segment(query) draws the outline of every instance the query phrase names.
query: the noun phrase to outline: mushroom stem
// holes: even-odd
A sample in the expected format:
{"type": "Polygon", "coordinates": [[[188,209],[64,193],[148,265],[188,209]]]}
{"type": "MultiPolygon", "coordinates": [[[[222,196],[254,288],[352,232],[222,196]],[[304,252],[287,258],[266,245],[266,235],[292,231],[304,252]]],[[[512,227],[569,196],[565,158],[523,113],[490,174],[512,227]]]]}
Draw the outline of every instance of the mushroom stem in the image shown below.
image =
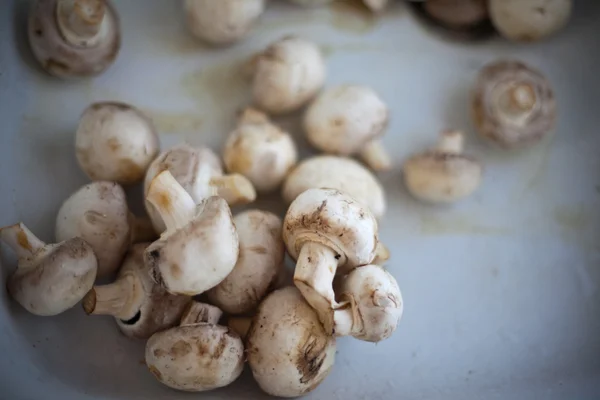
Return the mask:
{"type": "Polygon", "coordinates": [[[64,38],[73,44],[78,45],[84,44],[94,39],[100,34],[101,27],[106,14],[106,5],[104,0],[59,0],[57,4],[57,19],[59,28],[64,38]]]}
{"type": "Polygon", "coordinates": [[[254,187],[250,181],[247,178],[240,174],[230,174],[217,177],[213,177],[210,182],[210,185],[214,187],[217,191],[218,196],[222,197],[231,206],[247,204],[255,200],[256,198],[256,192],[254,187]]]}
{"type": "Polygon", "coordinates": [[[388,248],[383,244],[380,241],[377,245],[375,258],[372,263],[373,264],[377,265],[381,265],[387,261],[390,257],[390,253],[388,248]]]}
{"type": "Polygon", "coordinates": [[[464,137],[462,133],[458,131],[454,130],[443,131],[436,147],[439,152],[449,154],[461,154],[463,150],[464,137]]]}
{"type": "Polygon", "coordinates": [[[242,339],[246,338],[253,318],[245,317],[229,317],[227,325],[230,329],[239,335],[242,339]]]}
{"type": "Polygon", "coordinates": [[[536,103],[536,95],[534,90],[530,84],[517,84],[509,89],[506,94],[508,101],[505,102],[507,111],[518,114],[532,111],[536,103]]]}
{"type": "Polygon", "coordinates": [[[223,312],[217,307],[208,304],[195,301],[192,301],[184,312],[182,316],[180,324],[181,326],[188,325],[192,325],[200,323],[206,323],[216,325],[222,316],[223,312]]]}
{"type": "Polygon", "coordinates": [[[379,140],[372,140],[366,144],[364,148],[360,153],[360,158],[372,169],[376,171],[387,171],[392,167],[392,163],[389,155],[382,144],[379,140]]]}
{"type": "Polygon", "coordinates": [[[133,244],[138,243],[147,242],[151,242],[158,238],[150,219],[146,217],[139,217],[129,212],[129,221],[131,228],[131,240],[133,244]]]}
{"type": "Polygon", "coordinates": [[[357,310],[354,304],[348,303],[345,304],[345,307],[337,309],[334,312],[333,317],[335,329],[335,336],[354,336],[354,334],[362,331],[362,327],[354,325],[356,321],[358,323],[362,322],[362,318],[357,314],[357,310]]]}
{"type": "Polygon", "coordinates": [[[19,260],[22,261],[33,258],[36,254],[44,248],[46,244],[40,240],[22,223],[19,223],[14,225],[8,226],[0,229],[0,239],[10,247],[16,254],[19,260]]]}
{"type": "Polygon", "coordinates": [[[167,169],[156,176],[151,183],[148,192],[147,199],[156,209],[163,220],[168,231],[176,230],[184,226],[192,219],[196,205],[189,193],[180,185],[167,169]]]}
{"type": "Polygon", "coordinates": [[[138,313],[141,308],[144,298],[141,283],[134,275],[126,275],[113,283],[105,285],[95,286],[86,294],[82,301],[84,311],[89,315],[109,315],[122,320],[130,320],[138,313]]]}

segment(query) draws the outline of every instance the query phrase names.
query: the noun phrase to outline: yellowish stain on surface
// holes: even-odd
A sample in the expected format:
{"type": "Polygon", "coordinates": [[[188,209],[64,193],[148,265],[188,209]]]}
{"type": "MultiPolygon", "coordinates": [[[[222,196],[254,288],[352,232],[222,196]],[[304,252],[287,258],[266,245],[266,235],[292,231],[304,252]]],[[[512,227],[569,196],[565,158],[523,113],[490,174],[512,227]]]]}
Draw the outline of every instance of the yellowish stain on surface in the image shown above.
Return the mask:
{"type": "Polygon", "coordinates": [[[585,229],[589,226],[590,220],[590,216],[584,207],[560,206],[555,209],[553,215],[555,222],[561,226],[562,228],[574,231],[580,231],[585,229]]]}
{"type": "Polygon", "coordinates": [[[386,48],[382,47],[376,46],[372,44],[364,42],[358,43],[342,43],[338,44],[332,43],[325,43],[319,44],[324,57],[328,58],[338,53],[346,53],[344,54],[353,53],[378,52],[383,52],[387,50],[386,48]]]}
{"type": "Polygon", "coordinates": [[[168,112],[157,110],[143,109],[143,111],[153,122],[160,134],[172,134],[194,132],[198,132],[202,127],[204,121],[202,117],[196,113],[188,112],[168,112]]]}
{"type": "Polygon", "coordinates": [[[429,215],[421,215],[420,220],[420,233],[424,235],[436,236],[449,235],[505,235],[510,234],[509,228],[491,226],[476,220],[469,216],[457,215],[451,215],[440,217],[429,215]]]}

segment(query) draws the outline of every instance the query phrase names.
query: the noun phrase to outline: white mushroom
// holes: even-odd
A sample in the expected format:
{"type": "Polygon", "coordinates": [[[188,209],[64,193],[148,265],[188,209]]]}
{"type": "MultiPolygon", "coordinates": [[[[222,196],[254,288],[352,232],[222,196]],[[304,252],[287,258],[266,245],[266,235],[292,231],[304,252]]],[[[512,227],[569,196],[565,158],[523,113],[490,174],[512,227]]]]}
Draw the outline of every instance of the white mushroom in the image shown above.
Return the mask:
{"type": "MultiPolygon", "coordinates": [[[[209,196],[217,195],[225,199],[230,206],[247,204],[255,200],[256,192],[251,182],[241,174],[235,174],[224,175],[220,161],[216,154],[209,149],[204,147],[195,148],[183,143],[160,154],[152,163],[148,169],[144,183],[144,192],[147,197],[151,182],[162,171],[168,170],[197,204],[209,196]]],[[[151,204],[146,200],[146,209],[157,232],[164,232],[165,226],[160,216],[151,204]]]]}
{"type": "Polygon", "coordinates": [[[303,161],[294,169],[290,173],[285,180],[282,191],[283,198],[288,205],[299,195],[310,188],[327,188],[336,189],[346,193],[369,208],[376,218],[381,218],[385,212],[386,204],[384,190],[377,178],[366,168],[354,160],[344,157],[324,155],[309,158],[303,161]]]}
{"type": "Polygon", "coordinates": [[[263,391],[273,396],[286,397],[296,397],[304,395],[315,389],[329,374],[334,364],[336,348],[335,338],[327,333],[323,328],[316,313],[304,299],[298,290],[292,286],[272,292],[260,305],[257,314],[253,319],[246,341],[247,359],[255,379],[263,391]]]}
{"type": "Polygon", "coordinates": [[[257,210],[249,210],[235,216],[234,221],[239,236],[239,256],[234,269],[222,282],[206,293],[210,302],[229,314],[242,314],[254,310],[265,296],[272,290],[282,268],[285,250],[282,238],[282,222],[280,218],[269,212],[257,210]]]}
{"type": "Polygon", "coordinates": [[[30,313],[41,316],[51,316],[59,314],[69,309],[82,299],[92,286],[96,277],[97,263],[93,250],[84,240],[78,237],[56,244],[46,244],[39,239],[21,223],[5,227],[0,229],[0,239],[14,251],[19,259],[16,271],[8,278],[7,287],[9,294],[30,313]]]}
{"type": "Polygon", "coordinates": [[[325,90],[308,108],[304,117],[304,128],[310,143],[319,150],[328,153],[346,156],[358,154],[368,166],[377,171],[391,169],[391,160],[378,138],[383,134],[388,122],[388,111],[387,107],[375,92],[370,87],[354,85],[342,85],[325,90]]]}
{"type": "Polygon", "coordinates": [[[497,30],[505,37],[511,40],[531,42],[543,39],[553,34],[563,28],[569,20],[573,5],[573,0],[489,0],[489,8],[492,21],[497,30]]]}
{"type": "Polygon", "coordinates": [[[270,45],[262,52],[252,58],[250,67],[253,78],[252,91],[255,105],[269,114],[280,114],[297,110],[313,98],[322,87],[325,81],[326,67],[324,59],[319,48],[315,43],[293,36],[287,36],[270,45]]]}
{"type": "Polygon", "coordinates": [[[437,22],[446,27],[456,29],[464,29],[478,25],[488,20],[487,0],[428,0],[424,2],[424,10],[429,16],[437,22]]]}
{"type": "Polygon", "coordinates": [[[265,0],[184,0],[184,7],[187,25],[192,34],[198,38],[211,44],[219,45],[230,44],[243,38],[248,32],[265,10],[265,0]]]}
{"type": "Polygon", "coordinates": [[[554,128],[556,121],[557,107],[552,87],[548,81],[541,72],[521,62],[515,61],[498,61],[484,67],[479,74],[474,92],[472,107],[475,124],[480,135],[508,149],[522,147],[538,142],[554,128]]]}
{"type": "Polygon", "coordinates": [[[149,243],[140,243],[131,248],[124,261],[116,281],[110,284],[95,286],[87,293],[82,302],[85,312],[89,315],[109,315],[115,317],[118,327],[126,336],[145,340],[155,333],[169,328],[178,324],[185,309],[190,303],[190,297],[173,295],[152,281],[148,267],[144,262],[144,251],[149,243]]]}
{"type": "Polygon", "coordinates": [[[404,180],[408,191],[417,198],[423,201],[433,203],[452,203],[469,196],[480,186],[483,171],[481,165],[474,159],[463,154],[463,133],[456,131],[444,131],[436,148],[427,152],[415,155],[408,159],[403,166],[404,180]]]}
{"type": "Polygon", "coordinates": [[[81,117],[75,138],[76,155],[80,166],[91,180],[102,180],[113,181],[126,185],[133,184],[142,180],[146,170],[159,151],[159,140],[152,122],[139,110],[132,106],[126,104],[113,102],[99,102],[91,105],[85,110],[81,117]]]}
{"type": "Polygon", "coordinates": [[[30,45],[35,58],[47,72],[61,78],[78,78],[98,75],[108,68],[115,60],[119,51],[121,42],[119,21],[116,11],[107,0],[36,0],[29,16],[28,25],[28,36],[30,45]]]}
{"type": "Polygon", "coordinates": [[[278,188],[289,171],[297,163],[297,151],[292,137],[277,126],[271,123],[267,115],[249,107],[244,111],[239,119],[237,128],[230,134],[225,146],[223,157],[227,171],[231,173],[238,173],[248,178],[259,193],[265,193],[270,192],[278,188]]]}
{"type": "Polygon", "coordinates": [[[184,315],[180,326],[155,334],[147,341],[145,353],[145,361],[150,371],[159,382],[174,389],[191,392],[199,392],[211,390],[229,385],[238,378],[243,370],[244,360],[244,346],[239,336],[228,328],[217,324],[221,313],[210,306],[193,302],[186,315],[184,315]]]}
{"type": "Polygon", "coordinates": [[[225,200],[215,196],[207,198],[197,205],[192,198],[179,184],[168,171],[163,171],[152,182],[149,189],[147,199],[154,206],[165,223],[166,227],[160,238],[145,250],[145,261],[150,269],[153,279],[171,293],[191,296],[200,294],[219,284],[231,273],[238,259],[239,247],[238,237],[231,212],[225,200]]]}

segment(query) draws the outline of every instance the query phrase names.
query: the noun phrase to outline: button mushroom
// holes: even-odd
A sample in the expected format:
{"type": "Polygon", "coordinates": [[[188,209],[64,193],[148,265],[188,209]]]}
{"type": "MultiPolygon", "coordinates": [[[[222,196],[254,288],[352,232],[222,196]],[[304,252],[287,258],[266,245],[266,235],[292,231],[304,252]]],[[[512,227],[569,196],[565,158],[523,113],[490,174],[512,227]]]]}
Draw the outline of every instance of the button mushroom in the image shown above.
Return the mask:
{"type": "Polygon", "coordinates": [[[231,212],[225,200],[215,196],[207,198],[197,205],[192,198],[173,177],[169,171],[162,171],[152,182],[148,191],[147,200],[154,206],[165,223],[166,227],[160,238],[148,247],[145,252],[145,261],[150,269],[153,279],[171,293],[191,296],[200,294],[219,284],[231,273],[238,259],[239,247],[238,237],[231,212]]]}
{"type": "Polygon", "coordinates": [[[264,51],[256,55],[252,58],[250,67],[253,78],[252,91],[255,105],[270,114],[280,114],[297,110],[314,97],[324,84],[326,72],[325,62],[319,48],[315,43],[293,36],[286,36],[267,47],[264,51]]]}
{"type": "Polygon", "coordinates": [[[313,390],[328,376],[334,364],[336,349],[336,341],[323,328],[316,313],[303,298],[299,291],[292,286],[272,292],[259,306],[257,315],[253,318],[246,341],[248,361],[255,379],[263,391],[273,396],[286,397],[295,397],[304,395],[313,390]]]}
{"type": "Polygon", "coordinates": [[[244,346],[239,336],[228,328],[217,325],[220,313],[213,310],[208,306],[193,302],[187,314],[183,316],[181,325],[153,335],[146,344],[145,357],[146,364],[151,372],[159,382],[174,389],[191,392],[199,392],[211,390],[229,385],[239,377],[243,370],[244,360],[244,346]]]}
{"type": "Polygon", "coordinates": [[[419,200],[432,203],[452,203],[469,196],[480,186],[482,175],[482,167],[476,160],[463,154],[463,134],[457,131],[444,131],[436,148],[430,151],[415,155],[408,159],[403,167],[404,179],[408,191],[419,200]]]}
{"type": "Polygon", "coordinates": [[[120,270],[117,280],[113,283],[105,285],[95,286],[87,293],[82,302],[85,312],[89,315],[110,315],[115,317],[118,327],[126,336],[145,340],[155,333],[172,327],[179,323],[182,314],[190,302],[190,298],[186,296],[179,296],[170,294],[152,281],[148,268],[145,264],[143,256],[147,244],[142,243],[133,246],[126,257],[120,270]]]}
{"type": "Polygon", "coordinates": [[[538,142],[550,132],[555,125],[556,117],[556,103],[551,85],[541,72],[521,62],[515,61],[499,61],[488,65],[480,71],[475,88],[472,106],[475,124],[480,134],[507,149],[521,147],[538,142]]]}
{"type": "Polygon", "coordinates": [[[386,170],[391,167],[391,162],[387,153],[378,139],[383,133],[388,121],[388,108],[372,89],[364,86],[352,85],[342,85],[325,90],[309,107],[304,117],[304,127],[309,141],[314,147],[323,152],[347,156],[358,154],[368,166],[377,171],[386,170]]]}
{"type": "Polygon", "coordinates": [[[139,110],[132,106],[126,104],[113,102],[99,102],[91,105],[85,110],[80,120],[75,139],[76,155],[80,166],[91,180],[101,180],[114,181],[124,185],[134,184],[142,179],[146,170],[159,151],[159,140],[154,127],[149,119],[139,110]]]}
{"type": "Polygon", "coordinates": [[[264,193],[270,192],[278,188],[289,171],[297,163],[297,151],[293,140],[290,135],[271,123],[266,115],[259,111],[248,108],[242,114],[238,122],[238,127],[230,135],[225,145],[223,157],[227,171],[231,173],[238,173],[247,177],[258,191],[264,193]]]}
{"type": "Polygon", "coordinates": [[[82,299],[92,286],[96,277],[97,263],[93,250],[84,240],[78,237],[55,244],[46,244],[39,240],[24,224],[20,223],[0,229],[0,239],[14,251],[19,259],[16,271],[9,277],[7,287],[9,294],[30,313],[41,316],[51,316],[59,314],[69,309],[82,299]]]}
{"type": "MultiPolygon", "coordinates": [[[[246,178],[239,174],[224,175],[219,158],[210,149],[203,147],[195,148],[183,143],[160,154],[149,167],[144,182],[144,192],[147,197],[151,182],[162,171],[168,170],[197,204],[209,196],[217,195],[225,199],[229,205],[242,205],[254,201],[256,197],[256,192],[251,182],[246,178]]],[[[157,232],[163,232],[166,226],[152,205],[146,201],[146,209],[157,232]]]]}
{"type": "Polygon", "coordinates": [[[368,209],[349,196],[339,191],[331,189],[309,189],[298,196],[291,204],[284,218],[283,237],[288,252],[297,262],[294,275],[294,282],[307,301],[318,313],[326,332],[333,335],[333,311],[337,305],[332,285],[336,273],[344,275],[358,266],[372,263],[378,251],[378,230],[377,221],[368,209]]]}
{"type": "Polygon", "coordinates": [[[265,0],[185,0],[184,5],[184,9],[186,16],[187,25],[192,34],[198,38],[211,44],[218,45],[223,45],[235,42],[243,38],[248,32],[265,10],[265,0]]]}
{"type": "Polygon", "coordinates": [[[541,40],[555,33],[565,26],[571,15],[573,0],[489,0],[489,8],[492,21],[497,30],[505,37],[511,40],[528,42],[541,40]]]}
{"type": "Polygon", "coordinates": [[[108,68],[115,60],[120,48],[120,29],[118,17],[115,10],[107,0],[36,0],[30,13],[28,23],[28,36],[30,45],[35,58],[48,73],[61,78],[78,78],[98,75],[108,68]]]}
{"type": "Polygon", "coordinates": [[[269,212],[257,210],[250,210],[237,215],[234,220],[239,239],[239,256],[235,268],[222,282],[206,293],[210,302],[229,314],[242,314],[254,310],[265,296],[272,289],[282,267],[285,250],[282,238],[282,222],[280,218],[269,212]]]}
{"type": "Polygon", "coordinates": [[[284,183],[282,191],[282,196],[288,205],[299,195],[310,188],[326,188],[337,189],[348,194],[361,203],[369,207],[375,218],[381,218],[385,211],[386,205],[384,191],[379,181],[370,171],[354,160],[343,157],[323,155],[310,158],[303,161],[289,174],[284,183]]]}

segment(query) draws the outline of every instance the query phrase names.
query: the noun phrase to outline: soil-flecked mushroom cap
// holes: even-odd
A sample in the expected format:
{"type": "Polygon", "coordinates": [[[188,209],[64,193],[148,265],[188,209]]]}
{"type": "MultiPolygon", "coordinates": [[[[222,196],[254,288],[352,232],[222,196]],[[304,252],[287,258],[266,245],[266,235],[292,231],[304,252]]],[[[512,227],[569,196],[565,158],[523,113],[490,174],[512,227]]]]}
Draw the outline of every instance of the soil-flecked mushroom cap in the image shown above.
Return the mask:
{"type": "Polygon", "coordinates": [[[239,236],[239,256],[235,268],[220,284],[207,292],[209,301],[229,314],[241,314],[249,312],[255,309],[263,298],[272,290],[282,268],[285,250],[282,238],[282,220],[272,213],[258,210],[249,210],[235,216],[234,221],[239,236]]]}
{"type": "Polygon", "coordinates": [[[33,54],[44,70],[53,75],[62,78],[80,78],[98,75],[108,68],[115,60],[119,51],[121,42],[119,21],[116,11],[107,0],[36,0],[30,12],[28,23],[28,37],[33,54]]]}
{"type": "Polygon", "coordinates": [[[238,237],[231,212],[225,200],[217,196],[209,197],[196,206],[190,195],[182,188],[168,171],[162,171],[151,183],[147,198],[156,209],[165,223],[166,229],[158,240],[151,244],[145,251],[145,261],[150,269],[154,280],[171,293],[191,296],[203,293],[222,282],[232,271],[238,259],[239,247],[238,237]]]}
{"type": "Polygon", "coordinates": [[[133,184],[142,180],[148,167],[159,151],[159,140],[152,122],[139,110],[132,106],[123,103],[111,102],[100,102],[90,105],[82,114],[75,137],[76,156],[80,166],[91,180],[103,180],[112,181],[125,185],[133,184]]]}
{"type": "Polygon", "coordinates": [[[480,71],[474,92],[473,103],[473,114],[476,127],[482,136],[508,149],[521,147],[538,142],[552,130],[556,121],[557,108],[553,90],[549,82],[541,72],[521,62],[515,61],[498,61],[486,66],[480,71]]]}
{"type": "Polygon", "coordinates": [[[316,313],[304,299],[298,290],[292,286],[272,292],[261,304],[252,322],[246,339],[247,359],[255,379],[263,391],[273,396],[286,397],[296,397],[304,395],[315,389],[329,374],[334,364],[336,348],[335,338],[327,333],[323,328],[316,313]]]}
{"type": "Polygon", "coordinates": [[[69,309],[79,302],[91,288],[96,277],[97,263],[93,250],[84,240],[78,237],[55,244],[46,244],[39,239],[21,223],[5,227],[0,229],[0,240],[9,246],[16,254],[18,258],[17,270],[8,278],[7,288],[10,295],[30,313],[41,316],[51,316],[59,314],[69,309]]]}
{"type": "Polygon", "coordinates": [[[428,15],[441,24],[448,27],[461,29],[480,24],[488,19],[487,0],[428,0],[424,2],[424,8],[428,15]]]}

